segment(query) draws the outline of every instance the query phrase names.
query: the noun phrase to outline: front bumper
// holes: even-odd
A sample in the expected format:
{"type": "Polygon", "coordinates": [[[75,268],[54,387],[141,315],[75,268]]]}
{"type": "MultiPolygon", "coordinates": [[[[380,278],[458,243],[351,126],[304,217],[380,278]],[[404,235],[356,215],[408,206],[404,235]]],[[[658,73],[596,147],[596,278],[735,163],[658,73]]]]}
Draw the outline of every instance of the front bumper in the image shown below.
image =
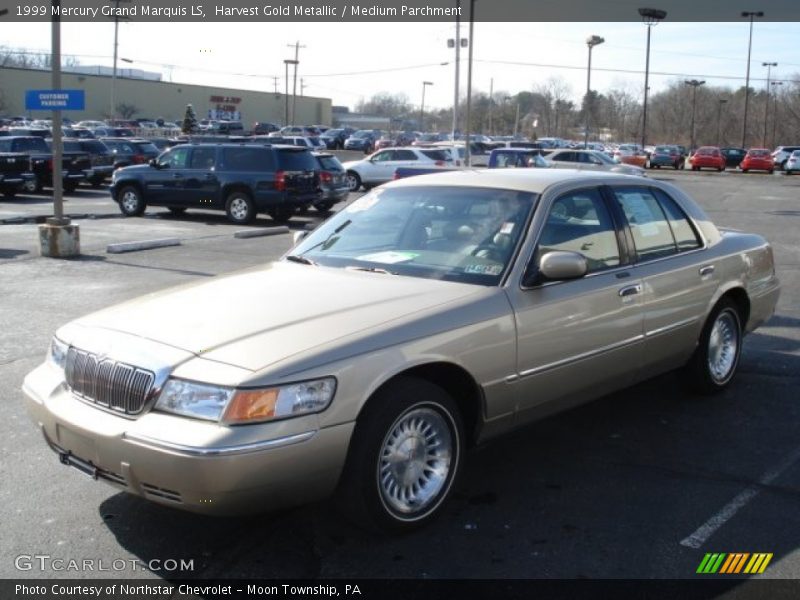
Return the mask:
{"type": "Polygon", "coordinates": [[[60,461],[119,489],[157,503],[197,513],[223,515],[253,513],[316,500],[332,493],[341,474],[354,422],[320,429],[316,415],[264,424],[232,427],[154,412],[132,419],[109,413],[75,397],[67,388],[61,371],[48,362],[28,374],[23,385],[28,413],[42,432],[48,445],[59,455],[60,461]]]}

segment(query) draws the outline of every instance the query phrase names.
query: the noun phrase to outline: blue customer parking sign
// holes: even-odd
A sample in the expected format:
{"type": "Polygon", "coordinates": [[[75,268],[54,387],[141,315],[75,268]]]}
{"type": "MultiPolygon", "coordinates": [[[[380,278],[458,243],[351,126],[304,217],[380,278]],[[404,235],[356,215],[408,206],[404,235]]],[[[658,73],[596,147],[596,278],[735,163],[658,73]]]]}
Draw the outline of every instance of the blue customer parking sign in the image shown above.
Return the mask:
{"type": "Polygon", "coordinates": [[[84,110],[85,106],[85,94],[84,90],[65,90],[27,90],[25,93],[25,104],[26,110],[74,110],[72,111],[84,110]]]}

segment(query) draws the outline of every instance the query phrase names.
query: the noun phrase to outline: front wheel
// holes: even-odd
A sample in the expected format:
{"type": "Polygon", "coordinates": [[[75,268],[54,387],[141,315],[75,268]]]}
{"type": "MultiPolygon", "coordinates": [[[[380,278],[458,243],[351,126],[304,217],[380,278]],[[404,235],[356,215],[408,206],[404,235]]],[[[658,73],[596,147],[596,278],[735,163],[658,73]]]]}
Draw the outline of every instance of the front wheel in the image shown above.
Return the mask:
{"type": "Polygon", "coordinates": [[[22,188],[25,193],[36,193],[41,191],[41,184],[38,175],[34,175],[34,177],[25,181],[22,188]]]}
{"type": "Polygon", "coordinates": [[[731,299],[723,299],[716,306],[709,317],[701,333],[696,350],[687,366],[692,386],[699,392],[707,395],[720,392],[726,388],[735,375],[741,351],[742,339],[742,324],[737,307],[731,299]]]}
{"type": "Polygon", "coordinates": [[[256,215],[255,207],[251,198],[243,192],[233,192],[228,197],[226,201],[226,214],[229,220],[236,224],[247,224],[253,221],[256,215]]]}
{"type": "Polygon", "coordinates": [[[361,181],[360,177],[356,172],[352,171],[348,171],[346,175],[346,179],[348,186],[349,192],[354,192],[358,191],[361,186],[361,181]]]}
{"type": "Polygon", "coordinates": [[[121,212],[126,216],[141,216],[145,211],[146,205],[138,188],[131,186],[126,186],[119,191],[119,204],[121,212]]]}
{"type": "Polygon", "coordinates": [[[440,387],[426,380],[404,376],[379,391],[361,415],[356,426],[340,488],[342,507],[357,524],[384,531],[408,530],[422,525],[435,518],[450,495],[462,465],[464,430],[458,408],[452,398],[440,387]]]}

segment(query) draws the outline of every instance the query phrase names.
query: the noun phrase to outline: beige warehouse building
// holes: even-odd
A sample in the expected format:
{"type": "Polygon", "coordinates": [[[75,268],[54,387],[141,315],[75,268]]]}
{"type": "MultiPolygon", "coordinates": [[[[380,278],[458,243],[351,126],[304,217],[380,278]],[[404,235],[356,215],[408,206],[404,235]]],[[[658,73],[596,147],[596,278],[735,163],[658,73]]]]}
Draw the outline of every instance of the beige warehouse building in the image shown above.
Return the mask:
{"type": "MultiPolygon", "coordinates": [[[[192,104],[199,119],[237,113],[247,129],[258,120],[284,125],[287,98],[284,94],[167,82],[117,76],[115,87],[117,117],[121,118],[119,107],[123,104],[136,109],[132,117],[162,118],[173,121],[183,118],[187,104],[192,104]]],[[[0,71],[0,115],[15,116],[29,114],[25,109],[25,91],[36,89],[52,89],[50,71],[2,67],[0,71]]],[[[62,116],[75,120],[96,120],[108,118],[111,106],[112,76],[64,72],[62,76],[62,88],[85,90],[85,111],[64,111],[62,116]]],[[[331,99],[298,95],[296,102],[294,124],[331,124],[331,99]]],[[[31,118],[49,118],[49,112],[31,111],[31,118]]],[[[290,94],[287,102],[291,111],[292,99],[290,94]]]]}

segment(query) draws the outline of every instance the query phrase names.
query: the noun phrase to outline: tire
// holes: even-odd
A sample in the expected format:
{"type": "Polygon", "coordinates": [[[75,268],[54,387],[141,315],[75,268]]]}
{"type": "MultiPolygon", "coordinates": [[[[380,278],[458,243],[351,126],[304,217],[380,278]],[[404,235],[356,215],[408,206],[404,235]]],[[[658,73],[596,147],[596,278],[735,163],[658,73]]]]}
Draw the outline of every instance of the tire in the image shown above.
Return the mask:
{"type": "Polygon", "coordinates": [[[3,191],[3,197],[9,199],[13,199],[16,195],[18,190],[14,189],[7,189],[3,191]]]}
{"type": "Polygon", "coordinates": [[[353,436],[339,490],[340,507],[356,525],[379,531],[402,531],[420,527],[436,517],[450,495],[463,463],[464,430],[459,411],[454,401],[442,388],[428,381],[411,377],[402,377],[377,392],[359,417],[353,436]]]}
{"type": "Polygon", "coordinates": [[[280,206],[269,209],[268,213],[272,220],[278,223],[285,223],[289,221],[294,214],[296,210],[292,207],[286,206],[280,206]]]}
{"type": "Polygon", "coordinates": [[[177,216],[182,215],[186,212],[187,208],[185,207],[167,207],[169,212],[172,214],[170,215],[177,216]]]}
{"type": "Polygon", "coordinates": [[[690,383],[695,390],[705,395],[719,393],[727,387],[735,376],[741,352],[742,342],[742,325],[737,306],[731,299],[723,298],[712,311],[702,331],[695,351],[687,366],[690,383]]]}
{"type": "Polygon", "coordinates": [[[90,181],[91,188],[97,189],[101,187],[103,182],[101,181],[103,180],[97,181],[98,180],[94,180],[90,181]]]}
{"type": "Polygon", "coordinates": [[[768,172],[769,174],[773,174],[774,172],[774,170],[769,170],[768,172]]]}
{"type": "Polygon", "coordinates": [[[36,193],[41,191],[42,187],[38,176],[34,174],[34,179],[26,180],[23,185],[22,190],[26,193],[36,193]]]}
{"type": "Polygon", "coordinates": [[[350,192],[355,192],[359,190],[362,184],[360,176],[356,172],[352,171],[347,171],[346,176],[348,187],[350,192]]]}
{"type": "Polygon", "coordinates": [[[227,196],[225,207],[226,213],[228,220],[235,224],[249,224],[255,219],[256,213],[254,204],[249,195],[243,192],[233,192],[227,196]]]}
{"type": "Polygon", "coordinates": [[[78,184],[74,182],[70,181],[68,182],[64,182],[63,185],[63,191],[66,193],[71,194],[75,192],[78,186],[78,184]]]}
{"type": "Polygon", "coordinates": [[[320,213],[326,213],[330,211],[333,205],[331,202],[320,202],[322,203],[318,203],[315,207],[316,211],[320,213]]]}
{"type": "Polygon", "coordinates": [[[119,206],[122,213],[126,216],[140,216],[145,212],[146,206],[139,189],[133,186],[125,186],[120,190],[118,195],[119,201],[119,206]]]}
{"type": "Polygon", "coordinates": [[[741,169],[743,173],[747,173],[748,171],[748,169],[741,169]]]}
{"type": "Polygon", "coordinates": [[[718,167],[718,172],[722,172],[726,169],[724,167],[720,167],[719,169],[718,167]]]}

